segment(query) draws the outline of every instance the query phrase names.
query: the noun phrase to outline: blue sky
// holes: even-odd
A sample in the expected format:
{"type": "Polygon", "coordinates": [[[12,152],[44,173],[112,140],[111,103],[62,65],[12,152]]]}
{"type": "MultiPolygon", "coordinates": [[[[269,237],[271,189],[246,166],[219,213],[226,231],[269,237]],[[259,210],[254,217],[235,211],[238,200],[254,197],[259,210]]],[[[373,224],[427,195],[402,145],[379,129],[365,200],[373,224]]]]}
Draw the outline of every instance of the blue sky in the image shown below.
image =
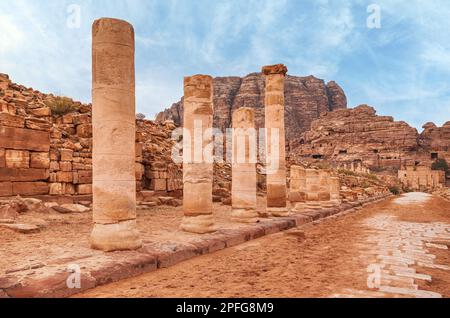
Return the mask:
{"type": "Polygon", "coordinates": [[[136,53],[137,111],[145,113],[150,118],[182,96],[183,76],[200,73],[216,76],[242,76],[259,70],[263,64],[285,63],[291,75],[305,76],[312,74],[327,81],[335,79],[344,89],[351,107],[364,103],[374,106],[380,115],[393,115],[396,120],[403,120],[419,129],[425,122],[432,121],[439,125],[450,120],[450,9],[450,2],[446,0],[411,1],[387,0],[310,0],[246,0],[224,1],[190,0],[72,0],[68,1],[58,0],[36,1],[0,0],[0,72],[9,74],[13,81],[42,91],[65,95],[84,101],[90,101],[91,69],[91,25],[94,19],[101,17],[113,17],[125,19],[134,25],[136,33],[136,53]],[[381,10],[381,29],[367,28],[367,6],[375,3],[381,10]],[[72,3],[80,7],[80,28],[69,27],[68,22],[72,16],[72,3]]]}

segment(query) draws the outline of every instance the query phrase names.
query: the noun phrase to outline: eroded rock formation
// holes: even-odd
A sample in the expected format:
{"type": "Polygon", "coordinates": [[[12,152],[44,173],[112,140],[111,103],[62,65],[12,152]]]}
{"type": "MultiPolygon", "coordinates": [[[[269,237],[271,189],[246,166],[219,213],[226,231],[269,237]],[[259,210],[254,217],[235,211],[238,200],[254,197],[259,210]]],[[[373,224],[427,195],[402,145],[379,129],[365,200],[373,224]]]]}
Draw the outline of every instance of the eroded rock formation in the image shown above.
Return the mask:
{"type": "MultiPolygon", "coordinates": [[[[324,81],[313,76],[302,77],[292,76],[286,76],[285,85],[285,112],[286,134],[287,140],[309,129],[312,121],[318,118],[321,113],[347,107],[347,100],[344,91],[334,82],[325,83],[324,81]]],[[[264,101],[265,81],[262,73],[252,73],[242,78],[238,77],[220,77],[214,78],[214,103],[215,107],[214,118],[214,127],[222,129],[231,127],[233,111],[241,107],[249,107],[254,109],[256,129],[264,127],[264,101]]],[[[158,114],[156,120],[160,122],[167,120],[173,120],[176,125],[183,125],[183,103],[181,101],[174,104],[169,108],[158,114]]]]}
{"type": "Polygon", "coordinates": [[[352,109],[343,109],[327,113],[323,113],[321,117],[313,122],[310,130],[304,133],[301,137],[296,139],[296,147],[290,156],[296,160],[325,159],[336,164],[358,161],[373,170],[382,169],[398,170],[406,160],[415,158],[418,154],[419,146],[417,140],[419,135],[416,129],[401,121],[395,121],[391,116],[377,116],[374,108],[366,105],[362,105],[352,109]]]}

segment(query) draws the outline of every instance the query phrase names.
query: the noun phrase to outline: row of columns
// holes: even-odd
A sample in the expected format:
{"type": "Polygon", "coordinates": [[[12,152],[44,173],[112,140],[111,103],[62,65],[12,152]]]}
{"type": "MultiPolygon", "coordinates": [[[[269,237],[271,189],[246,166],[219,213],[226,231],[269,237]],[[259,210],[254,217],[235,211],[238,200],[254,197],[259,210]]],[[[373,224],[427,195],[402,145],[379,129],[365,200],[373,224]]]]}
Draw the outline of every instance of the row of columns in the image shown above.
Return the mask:
{"type": "MultiPolygon", "coordinates": [[[[213,78],[206,75],[195,75],[191,77],[186,77],[184,83],[184,133],[190,138],[183,138],[183,204],[184,216],[181,226],[182,230],[195,233],[206,233],[215,231],[212,206],[213,160],[209,160],[213,155],[207,151],[212,141],[213,117],[213,78]],[[209,158],[195,156],[200,152],[208,154],[209,158]],[[199,140],[203,140],[200,144],[196,144],[199,140]]],[[[274,216],[284,216],[288,214],[287,203],[285,151],[284,104],[284,81],[287,69],[283,64],[269,66],[265,66],[262,70],[266,80],[265,101],[265,119],[266,133],[265,137],[267,185],[267,211],[274,216]]],[[[255,129],[254,109],[243,107],[233,112],[232,119],[233,132],[232,139],[232,219],[239,222],[256,222],[258,218],[257,208],[257,183],[256,162],[252,162],[251,158],[256,158],[256,146],[248,132],[255,129]],[[238,152],[243,149],[244,155],[238,152]]]]}
{"type": "Polygon", "coordinates": [[[291,166],[289,200],[292,202],[321,202],[340,203],[340,185],[339,178],[331,175],[328,170],[306,169],[301,166],[295,166],[291,166]]]}
{"type": "MultiPolygon", "coordinates": [[[[131,24],[117,19],[104,18],[95,21],[92,30],[93,44],[92,48],[93,150],[93,218],[94,226],[91,236],[91,247],[106,251],[136,249],[142,245],[136,226],[136,189],[134,165],[135,157],[135,70],[134,57],[135,49],[134,30],[131,24]]],[[[189,133],[191,138],[183,138],[183,204],[184,216],[180,226],[182,230],[195,233],[207,233],[215,230],[213,214],[212,194],[213,174],[213,149],[207,149],[212,142],[213,108],[213,78],[206,75],[196,75],[184,78],[184,133],[189,133]]],[[[287,69],[283,64],[263,67],[262,71],[266,79],[265,109],[266,145],[268,165],[272,170],[267,172],[267,210],[275,216],[287,215],[284,110],[284,81],[287,69]]],[[[246,161],[233,163],[232,208],[232,219],[243,222],[255,222],[258,216],[256,209],[256,164],[246,161]]],[[[254,111],[249,108],[242,108],[233,113],[233,128],[254,128],[254,111]]],[[[246,140],[246,158],[252,155],[250,141],[246,140]]],[[[233,136],[234,148],[240,135],[236,131],[233,136]]]]}

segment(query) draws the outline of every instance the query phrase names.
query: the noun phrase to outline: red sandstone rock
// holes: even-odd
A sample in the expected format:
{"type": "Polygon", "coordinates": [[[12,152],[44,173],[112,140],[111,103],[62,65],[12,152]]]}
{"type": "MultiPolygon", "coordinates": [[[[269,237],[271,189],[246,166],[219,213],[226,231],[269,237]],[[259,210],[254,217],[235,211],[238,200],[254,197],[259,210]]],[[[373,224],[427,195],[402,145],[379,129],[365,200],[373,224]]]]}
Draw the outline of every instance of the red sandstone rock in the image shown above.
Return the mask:
{"type": "MultiPolygon", "coordinates": [[[[287,76],[285,83],[285,116],[287,140],[309,129],[312,120],[317,119],[320,113],[347,107],[346,97],[342,89],[334,81],[325,86],[324,81],[311,76],[305,77],[287,76]]],[[[255,111],[255,122],[256,128],[264,127],[264,79],[262,73],[252,73],[243,78],[235,77],[218,77],[214,79],[214,127],[224,130],[231,126],[231,115],[234,110],[241,107],[252,107],[255,111]]],[[[183,125],[183,104],[181,100],[164,111],[158,114],[156,118],[159,123],[170,119],[177,125],[183,125]]]]}

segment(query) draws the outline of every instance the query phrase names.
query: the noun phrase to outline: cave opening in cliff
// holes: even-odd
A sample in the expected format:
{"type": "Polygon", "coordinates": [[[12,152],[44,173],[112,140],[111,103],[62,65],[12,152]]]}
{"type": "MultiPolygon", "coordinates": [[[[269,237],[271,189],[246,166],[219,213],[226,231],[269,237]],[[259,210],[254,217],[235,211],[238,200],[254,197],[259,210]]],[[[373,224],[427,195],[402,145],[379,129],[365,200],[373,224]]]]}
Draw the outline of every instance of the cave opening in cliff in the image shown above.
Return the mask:
{"type": "Polygon", "coordinates": [[[323,159],[323,155],[317,154],[315,154],[311,156],[313,157],[311,158],[316,159],[323,159]]]}
{"type": "Polygon", "coordinates": [[[340,149],[339,154],[347,154],[347,150],[341,150],[340,149]]]}
{"type": "Polygon", "coordinates": [[[431,153],[431,159],[438,159],[438,153],[431,153]]]}

